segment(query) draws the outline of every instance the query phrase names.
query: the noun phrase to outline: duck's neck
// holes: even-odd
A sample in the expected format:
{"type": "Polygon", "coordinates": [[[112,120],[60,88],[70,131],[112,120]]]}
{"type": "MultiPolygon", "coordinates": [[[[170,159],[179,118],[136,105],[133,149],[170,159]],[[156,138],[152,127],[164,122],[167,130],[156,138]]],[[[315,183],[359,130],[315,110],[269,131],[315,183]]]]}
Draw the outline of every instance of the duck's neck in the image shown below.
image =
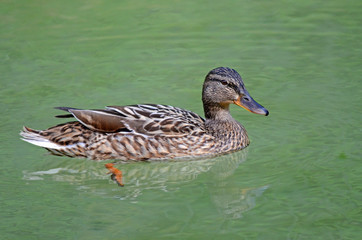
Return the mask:
{"type": "Polygon", "coordinates": [[[227,122],[232,121],[232,122],[235,121],[232,117],[229,110],[229,104],[213,104],[207,103],[209,104],[204,104],[204,108],[205,118],[209,121],[227,122]]]}
{"type": "Polygon", "coordinates": [[[205,118],[206,116],[205,127],[207,133],[213,136],[219,140],[215,146],[217,148],[222,149],[222,151],[228,151],[241,149],[245,147],[249,144],[249,140],[245,129],[242,125],[232,118],[229,109],[229,105],[224,106],[219,104],[218,105],[210,104],[204,104],[205,118]]]}

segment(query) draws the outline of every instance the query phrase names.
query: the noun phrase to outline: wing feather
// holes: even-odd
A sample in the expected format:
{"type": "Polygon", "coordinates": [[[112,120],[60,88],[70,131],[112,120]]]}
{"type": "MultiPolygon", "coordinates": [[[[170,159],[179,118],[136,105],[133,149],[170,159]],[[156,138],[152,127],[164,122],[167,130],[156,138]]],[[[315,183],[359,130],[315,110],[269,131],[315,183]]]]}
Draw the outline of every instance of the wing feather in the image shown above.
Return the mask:
{"type": "Polygon", "coordinates": [[[195,130],[204,131],[204,119],[195,113],[176,107],[166,105],[146,104],[138,104],[140,105],[120,106],[109,106],[108,109],[124,114],[128,113],[128,117],[122,120],[128,127],[138,133],[149,135],[182,135],[189,134],[195,130]]]}
{"type": "Polygon", "coordinates": [[[109,106],[104,110],[84,110],[73,108],[62,107],[57,109],[64,110],[70,112],[78,121],[91,130],[103,132],[132,132],[145,135],[164,135],[171,136],[191,134],[193,132],[205,131],[204,126],[205,120],[195,113],[179,108],[166,105],[144,104],[139,105],[119,106],[109,106]]]}

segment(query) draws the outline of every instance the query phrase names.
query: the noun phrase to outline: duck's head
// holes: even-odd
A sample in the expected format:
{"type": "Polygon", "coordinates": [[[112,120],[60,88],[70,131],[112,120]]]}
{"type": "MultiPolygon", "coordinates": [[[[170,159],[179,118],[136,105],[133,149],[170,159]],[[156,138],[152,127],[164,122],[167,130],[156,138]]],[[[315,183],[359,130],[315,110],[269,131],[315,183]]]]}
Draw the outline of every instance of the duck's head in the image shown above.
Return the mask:
{"type": "Polygon", "coordinates": [[[207,74],[203,87],[202,99],[204,104],[205,112],[206,115],[206,107],[218,107],[228,109],[228,106],[233,103],[253,113],[267,116],[269,114],[268,110],[256,102],[250,95],[246,89],[241,77],[238,72],[232,69],[225,67],[220,67],[212,70],[207,74]]]}

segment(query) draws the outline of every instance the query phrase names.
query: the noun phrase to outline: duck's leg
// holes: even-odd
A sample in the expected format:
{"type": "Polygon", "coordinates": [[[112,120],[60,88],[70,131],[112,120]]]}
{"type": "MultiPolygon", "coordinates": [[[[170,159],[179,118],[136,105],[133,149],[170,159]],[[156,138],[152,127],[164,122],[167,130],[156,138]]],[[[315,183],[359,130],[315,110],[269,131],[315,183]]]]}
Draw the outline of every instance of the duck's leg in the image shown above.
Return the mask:
{"type": "Polygon", "coordinates": [[[122,182],[122,173],[120,170],[120,174],[112,174],[111,177],[112,180],[116,181],[116,182],[119,186],[123,187],[124,185],[122,182]]]}
{"type": "Polygon", "coordinates": [[[105,167],[110,171],[106,174],[112,174],[111,177],[111,179],[115,181],[119,186],[123,187],[125,185],[122,182],[122,171],[114,167],[113,168],[114,164],[112,163],[108,163],[104,165],[106,166],[105,167]]]}

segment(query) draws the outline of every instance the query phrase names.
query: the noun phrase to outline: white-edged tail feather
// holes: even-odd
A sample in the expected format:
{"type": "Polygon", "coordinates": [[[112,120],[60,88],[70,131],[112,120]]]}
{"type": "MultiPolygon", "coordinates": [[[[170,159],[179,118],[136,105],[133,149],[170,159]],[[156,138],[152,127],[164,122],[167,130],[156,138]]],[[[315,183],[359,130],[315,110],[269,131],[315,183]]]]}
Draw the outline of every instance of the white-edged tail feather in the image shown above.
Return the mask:
{"type": "Polygon", "coordinates": [[[76,157],[86,157],[86,156],[82,151],[84,150],[85,144],[84,142],[70,142],[70,144],[60,144],[51,140],[53,138],[49,138],[49,136],[42,131],[33,130],[33,129],[24,126],[22,132],[21,130],[20,134],[22,137],[21,139],[34,145],[42,147],[46,149],[51,153],[55,155],[61,156],[76,157]]]}
{"type": "Polygon", "coordinates": [[[39,131],[33,130],[24,126],[22,132],[21,130],[20,134],[22,137],[21,139],[34,145],[39,146],[45,148],[54,149],[61,150],[59,149],[64,149],[64,146],[59,145],[53,142],[52,142],[39,134],[39,131]]]}

